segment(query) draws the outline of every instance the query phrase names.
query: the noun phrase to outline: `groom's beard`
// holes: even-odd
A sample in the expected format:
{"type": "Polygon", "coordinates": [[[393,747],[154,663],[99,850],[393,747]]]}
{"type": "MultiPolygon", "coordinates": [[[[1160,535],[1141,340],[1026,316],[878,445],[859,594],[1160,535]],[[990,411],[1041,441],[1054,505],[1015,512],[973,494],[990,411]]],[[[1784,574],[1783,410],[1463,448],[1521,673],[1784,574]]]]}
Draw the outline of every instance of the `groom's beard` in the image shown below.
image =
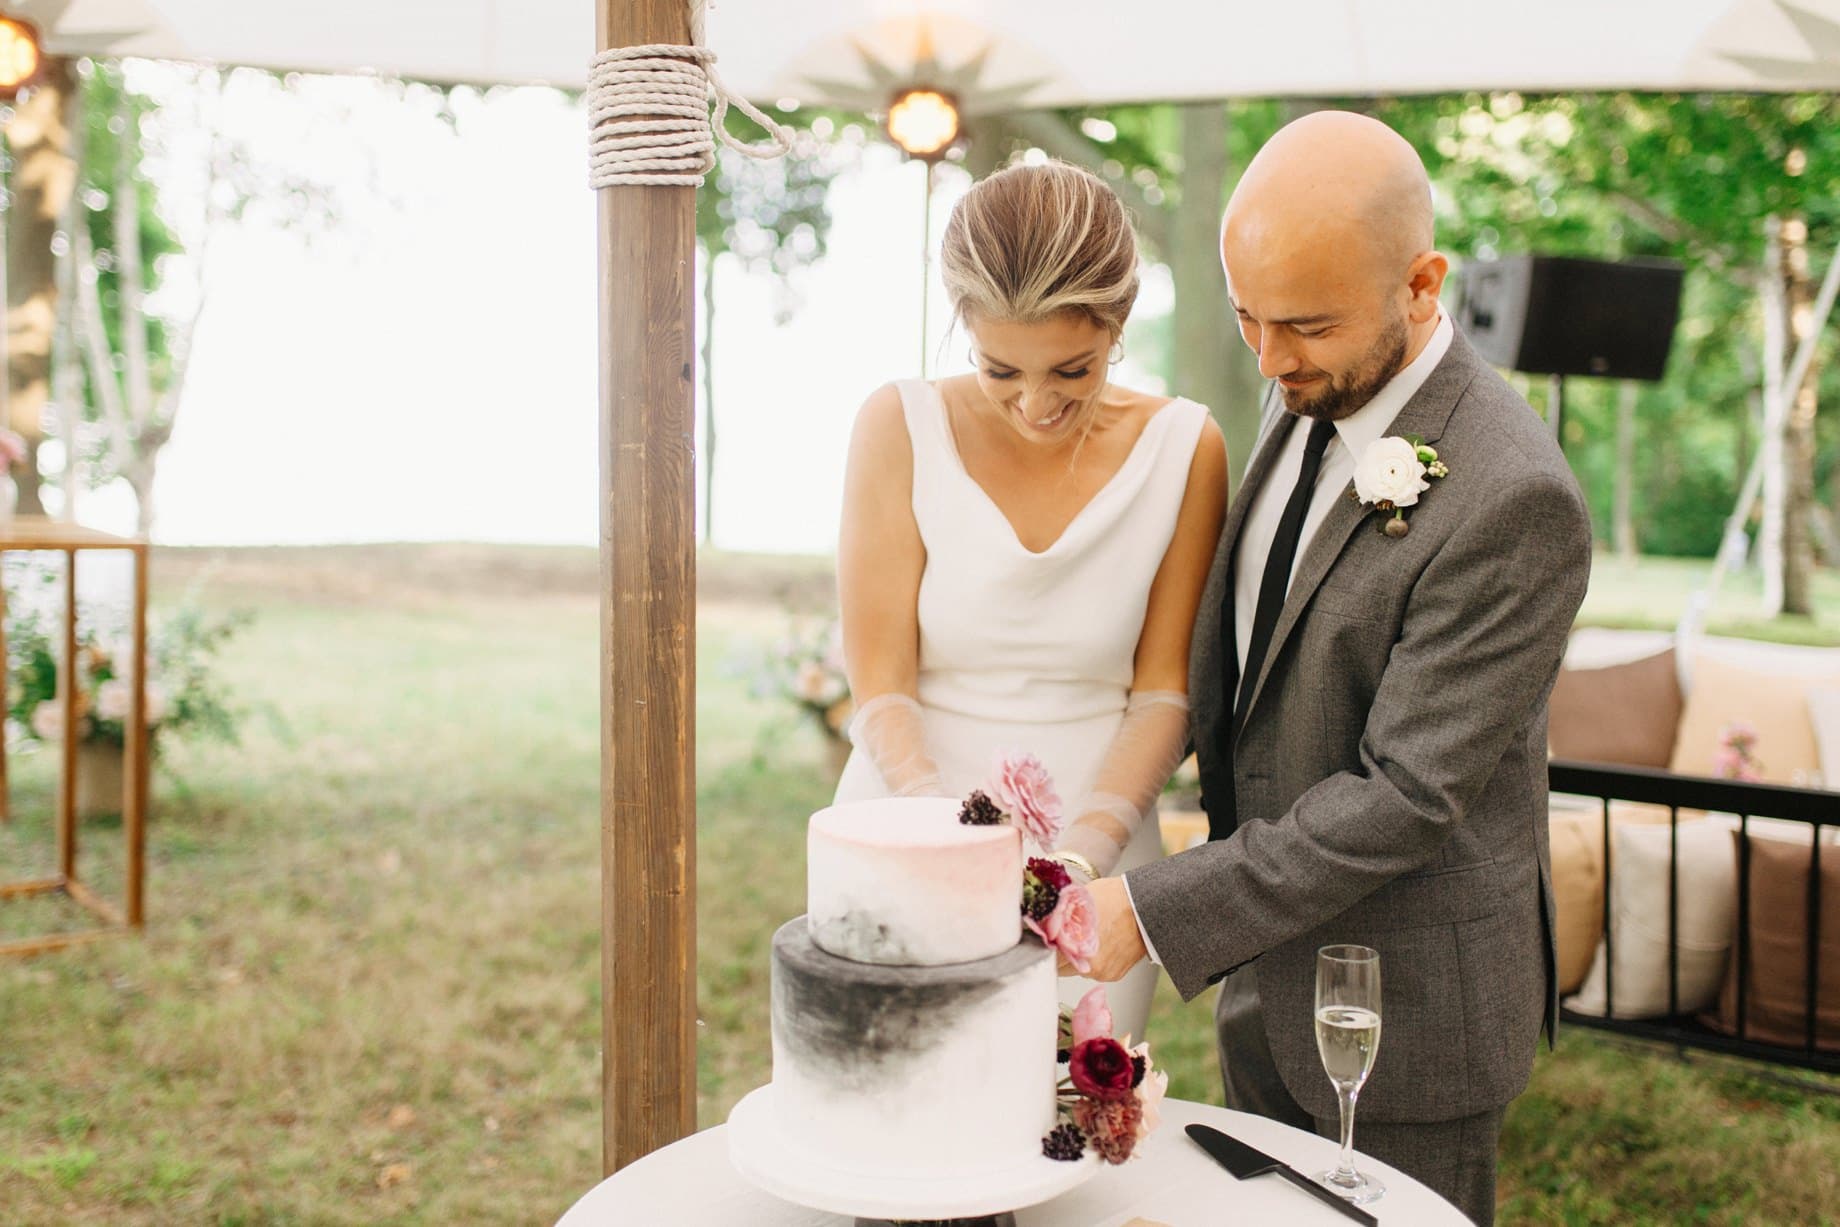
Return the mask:
{"type": "Polygon", "coordinates": [[[1279,388],[1285,404],[1291,412],[1308,418],[1334,421],[1350,416],[1369,402],[1404,366],[1409,340],[1407,323],[1402,314],[1393,319],[1364,357],[1352,367],[1340,373],[1325,372],[1316,386],[1304,389],[1279,388]]]}

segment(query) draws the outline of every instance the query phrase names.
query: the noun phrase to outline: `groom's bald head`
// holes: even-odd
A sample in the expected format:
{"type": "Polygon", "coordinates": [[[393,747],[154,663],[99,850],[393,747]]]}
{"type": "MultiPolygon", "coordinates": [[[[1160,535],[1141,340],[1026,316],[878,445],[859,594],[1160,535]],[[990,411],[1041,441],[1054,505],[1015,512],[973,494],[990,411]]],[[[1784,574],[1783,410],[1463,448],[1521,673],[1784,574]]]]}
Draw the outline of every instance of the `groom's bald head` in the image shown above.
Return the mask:
{"type": "Polygon", "coordinates": [[[1225,218],[1224,234],[1265,245],[1325,245],[1337,249],[1345,259],[1359,252],[1373,261],[1376,274],[1402,273],[1413,258],[1433,247],[1432,199],[1428,177],[1415,150],[1405,139],[1378,120],[1348,112],[1324,111],[1304,116],[1282,129],[1256,155],[1235,190],[1225,218]]]}
{"type": "Polygon", "coordinates": [[[1257,352],[1265,377],[1278,380],[1292,411],[1337,418],[1353,411],[1425,347],[1439,320],[1438,297],[1448,263],[1433,247],[1432,197],[1426,170],[1411,145],[1387,126],[1366,116],[1345,112],[1317,112],[1293,122],[1272,138],[1249,164],[1230,201],[1222,226],[1222,253],[1228,287],[1245,341],[1257,352]]]}

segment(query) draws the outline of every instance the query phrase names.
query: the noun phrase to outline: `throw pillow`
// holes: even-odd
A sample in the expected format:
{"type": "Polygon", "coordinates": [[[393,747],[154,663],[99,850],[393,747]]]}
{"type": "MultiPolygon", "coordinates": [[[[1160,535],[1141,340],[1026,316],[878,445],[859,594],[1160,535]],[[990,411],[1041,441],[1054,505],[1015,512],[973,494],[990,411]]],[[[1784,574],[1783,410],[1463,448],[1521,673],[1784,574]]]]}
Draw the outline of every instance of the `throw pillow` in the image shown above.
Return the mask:
{"type": "Polygon", "coordinates": [[[1766,672],[1757,667],[1735,665],[1702,653],[1695,660],[1693,678],[1669,768],[1678,774],[1712,776],[1720,735],[1729,724],[1740,722],[1751,725],[1758,734],[1755,752],[1764,781],[1785,784],[1793,783],[1797,773],[1818,770],[1818,758],[1807,699],[1810,689],[1840,687],[1840,665],[1831,666],[1829,672],[1766,672]]]}
{"type": "Polygon", "coordinates": [[[1661,652],[1636,661],[1601,668],[1560,670],[1550,699],[1549,740],[1552,755],[1557,758],[1666,769],[1671,759],[1684,705],[1673,648],[1661,652]]]}
{"type": "Polygon", "coordinates": [[[1817,746],[1818,764],[1825,788],[1840,792],[1840,689],[1814,688],[1809,690],[1807,697],[1810,718],[1817,746]]]}
{"type": "Polygon", "coordinates": [[[1562,810],[1555,808],[1550,817],[1550,849],[1558,951],[1557,960],[1559,991],[1563,996],[1575,992],[1584,981],[1603,931],[1602,815],[1589,810],[1562,810]]]}
{"type": "MultiPolygon", "coordinates": [[[[1744,1030],[1740,1033],[1737,1003],[1738,970],[1735,956],[1726,976],[1717,1009],[1702,1020],[1719,1031],[1749,1039],[1801,1048],[1807,1043],[1808,891],[1811,873],[1811,845],[1805,837],[1799,841],[1750,834],[1750,930],[1745,982],[1744,1030]]],[[[1816,1005],[1816,1048],[1840,1051],[1840,854],[1825,851],[1821,863],[1821,912],[1817,934],[1818,982],[1816,1005]]],[[[1733,832],[1734,842],[1744,838],[1740,832],[1733,832]]]]}
{"type": "MultiPolygon", "coordinates": [[[[1579,1014],[1633,1018],[1665,1016],[1669,1011],[1669,825],[1613,824],[1613,852],[1609,868],[1611,924],[1608,947],[1600,942],[1581,991],[1565,1003],[1579,1014]]],[[[1678,928],[1673,948],[1678,961],[1678,1013],[1702,1010],[1717,998],[1732,940],[1735,909],[1736,871],[1731,839],[1723,826],[1701,818],[1678,826],[1678,928]]]]}

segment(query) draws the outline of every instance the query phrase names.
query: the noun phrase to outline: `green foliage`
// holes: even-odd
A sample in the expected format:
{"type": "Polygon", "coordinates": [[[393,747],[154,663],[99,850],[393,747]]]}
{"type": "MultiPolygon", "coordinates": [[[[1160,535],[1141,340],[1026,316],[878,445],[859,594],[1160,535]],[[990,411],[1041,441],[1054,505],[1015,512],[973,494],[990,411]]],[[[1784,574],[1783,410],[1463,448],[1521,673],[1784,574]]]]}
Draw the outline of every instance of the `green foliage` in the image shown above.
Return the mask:
{"type": "MultiPolygon", "coordinates": [[[[226,643],[252,620],[243,610],[214,614],[185,604],[150,616],[147,637],[146,709],[151,743],[187,734],[234,744],[241,712],[215,663],[226,643]]],[[[58,663],[63,647],[63,615],[54,590],[60,577],[48,569],[20,569],[15,579],[24,579],[22,594],[7,603],[6,648],[9,678],[6,711],[11,729],[27,741],[56,741],[62,736],[62,702],[58,695],[58,663]]],[[[126,611],[80,612],[77,626],[79,741],[124,746],[133,658],[126,611]]]]}
{"type": "MultiPolygon", "coordinates": [[[[1764,276],[1764,220],[1770,214],[1804,219],[1817,260],[1831,253],[1840,236],[1840,100],[1830,95],[1501,94],[1385,100],[1370,109],[1406,135],[1422,154],[1436,186],[1440,247],[1454,255],[1460,284],[1462,260],[1531,251],[1612,259],[1659,255],[1683,261],[1688,270],[1682,313],[1664,382],[1643,388],[1639,402],[1634,504],[1638,542],[1646,553],[1712,555],[1758,439],[1750,399],[1760,383],[1761,324],[1755,293],[1764,276]]],[[[1601,536],[1607,536],[1614,481],[1615,392],[1597,380],[1567,382],[1567,452],[1586,489],[1601,536]]],[[[1817,432],[1817,490],[1840,460],[1840,431],[1829,412],[1817,432]]],[[[1840,397],[1832,331],[1821,344],[1818,382],[1823,404],[1840,397]]]]}
{"type": "MultiPolygon", "coordinates": [[[[828,141],[813,133],[832,134],[838,119],[829,111],[775,111],[775,118],[794,127],[794,149],[783,158],[755,159],[720,148],[716,166],[697,195],[696,239],[710,258],[730,253],[751,269],[764,269],[776,276],[782,291],[782,315],[791,313],[790,279],[800,269],[822,258],[827,248],[830,222],[828,195],[832,180],[855,163],[859,144],[848,140],[828,141]]],[[[760,134],[747,130],[748,121],[731,109],[727,126],[742,140],[757,140],[760,134]]]]}
{"type": "MultiPolygon", "coordinates": [[[[78,182],[79,217],[88,230],[104,324],[116,371],[120,372],[123,347],[123,320],[120,258],[116,249],[116,210],[131,207],[138,218],[142,287],[148,296],[160,289],[164,258],[184,250],[177,234],[161,215],[145,169],[149,153],[141,137],[146,122],[158,109],[152,98],[129,89],[119,61],[97,60],[79,64],[78,111],[83,130],[78,182]],[[123,161],[135,197],[126,201],[116,199],[123,161]]],[[[167,322],[155,314],[145,316],[148,355],[155,389],[164,389],[170,377],[172,357],[167,322]]],[[[93,389],[89,395],[91,417],[100,415],[93,389]]]]}

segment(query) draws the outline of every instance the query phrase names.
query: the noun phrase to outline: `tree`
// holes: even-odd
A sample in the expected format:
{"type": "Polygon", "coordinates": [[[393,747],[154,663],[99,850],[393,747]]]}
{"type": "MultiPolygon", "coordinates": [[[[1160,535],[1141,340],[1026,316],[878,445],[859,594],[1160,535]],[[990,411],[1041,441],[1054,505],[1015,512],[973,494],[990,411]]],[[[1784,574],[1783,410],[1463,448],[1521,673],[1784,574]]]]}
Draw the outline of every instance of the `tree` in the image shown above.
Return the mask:
{"type": "Polygon", "coordinates": [[[721,148],[715,170],[697,195],[697,241],[703,252],[701,279],[704,310],[701,345],[703,444],[702,530],[705,541],[712,540],[717,443],[713,370],[717,267],[720,257],[730,256],[744,268],[770,271],[778,281],[782,321],[795,307],[794,275],[826,254],[830,220],[827,199],[831,181],[856,162],[863,142],[861,127],[847,123],[841,141],[828,142],[838,123],[833,113],[779,112],[776,117],[783,123],[798,121],[792,150],[782,158],[758,160],[721,148]]]}
{"type": "MultiPolygon", "coordinates": [[[[1485,253],[1501,244],[1605,256],[1664,253],[1689,265],[1688,300],[1671,377],[1652,401],[1669,412],[1670,429],[1658,438],[1665,449],[1704,434],[1708,410],[1725,420],[1725,437],[1735,442],[1747,426],[1747,386],[1780,377],[1784,360],[1758,338],[1773,311],[1783,318],[1783,349],[1791,350],[1812,326],[1809,247],[1830,252],[1840,235],[1840,100],[1830,95],[1641,95],[1624,93],[1533,96],[1506,93],[1385,101],[1374,109],[1417,143],[1443,190],[1440,223],[1485,253]],[[1774,246],[1765,236],[1771,227],[1782,239],[1774,246]]],[[[1765,455],[1782,454],[1781,465],[1766,465],[1766,511],[1761,541],[1771,611],[1808,612],[1817,475],[1822,465],[1816,409],[1827,363],[1818,363],[1801,389],[1785,389],[1762,432],[1765,455]]],[[[1736,475],[1718,490],[1687,479],[1693,499],[1728,506],[1740,480],[1736,475]]]]}
{"type": "Polygon", "coordinates": [[[3,131],[10,149],[5,251],[7,352],[6,393],[8,423],[27,438],[32,451],[17,476],[21,511],[43,512],[36,451],[45,434],[44,411],[50,398],[58,321],[68,297],[59,293],[53,255],[54,237],[67,217],[74,194],[77,167],[72,152],[71,120],[74,113],[75,80],[71,60],[55,56],[46,60],[40,80],[12,107],[3,131]]]}

